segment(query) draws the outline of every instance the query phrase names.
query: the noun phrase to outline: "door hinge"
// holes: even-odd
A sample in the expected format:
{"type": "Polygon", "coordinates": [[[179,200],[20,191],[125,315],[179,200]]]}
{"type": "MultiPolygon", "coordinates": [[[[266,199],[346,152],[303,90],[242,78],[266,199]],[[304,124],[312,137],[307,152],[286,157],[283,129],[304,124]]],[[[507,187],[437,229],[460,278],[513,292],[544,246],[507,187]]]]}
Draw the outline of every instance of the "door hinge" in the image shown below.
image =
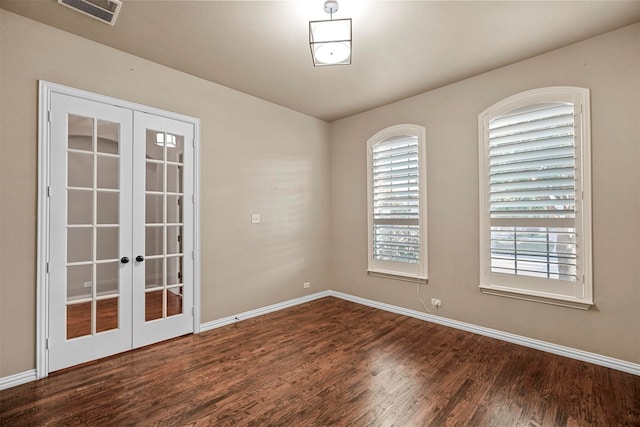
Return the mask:
{"type": "Polygon", "coordinates": [[[46,272],[48,275],[49,271],[49,262],[47,262],[46,265],[46,272]]]}
{"type": "Polygon", "coordinates": [[[196,317],[195,316],[195,307],[192,307],[192,316],[196,317]]]}
{"type": "Polygon", "coordinates": [[[51,110],[48,110],[47,113],[47,122],[50,123],[51,123],[51,110]]]}
{"type": "Polygon", "coordinates": [[[47,197],[50,197],[50,186],[47,186],[47,197]]]}
{"type": "Polygon", "coordinates": [[[195,251],[192,251],[192,259],[195,260],[195,251]]]}
{"type": "Polygon", "coordinates": [[[192,195],[192,203],[195,203],[195,195],[196,194],[192,195]]]}
{"type": "Polygon", "coordinates": [[[195,149],[195,139],[192,139],[192,145],[195,149]]]}
{"type": "Polygon", "coordinates": [[[45,346],[48,351],[49,349],[49,338],[46,338],[45,342],[45,346]]]}

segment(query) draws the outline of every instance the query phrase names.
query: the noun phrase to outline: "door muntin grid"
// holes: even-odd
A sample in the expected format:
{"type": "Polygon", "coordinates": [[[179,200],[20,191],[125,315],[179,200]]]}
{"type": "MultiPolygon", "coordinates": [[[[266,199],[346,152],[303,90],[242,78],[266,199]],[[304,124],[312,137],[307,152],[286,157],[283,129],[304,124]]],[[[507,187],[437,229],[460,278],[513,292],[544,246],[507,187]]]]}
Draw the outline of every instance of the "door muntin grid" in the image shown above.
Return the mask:
{"type": "Polygon", "coordinates": [[[67,142],[66,146],[67,168],[66,191],[67,208],[66,231],[66,339],[70,340],[119,328],[118,301],[120,296],[119,279],[119,240],[120,236],[119,213],[120,124],[91,117],[67,114],[67,142]]]}
{"type": "Polygon", "coordinates": [[[184,253],[183,242],[184,224],[183,220],[184,192],[184,136],[159,130],[147,129],[145,149],[145,259],[145,321],[151,321],[183,314],[183,267],[184,253]]]}

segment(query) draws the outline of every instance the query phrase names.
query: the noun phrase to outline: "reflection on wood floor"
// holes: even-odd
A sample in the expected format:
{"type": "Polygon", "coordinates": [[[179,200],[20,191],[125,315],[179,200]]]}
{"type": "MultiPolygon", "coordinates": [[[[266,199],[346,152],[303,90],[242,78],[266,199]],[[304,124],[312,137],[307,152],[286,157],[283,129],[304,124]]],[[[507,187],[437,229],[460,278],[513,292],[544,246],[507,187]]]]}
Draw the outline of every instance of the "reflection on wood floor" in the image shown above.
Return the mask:
{"type": "Polygon", "coordinates": [[[189,335],[55,373],[42,380],[0,391],[0,417],[3,425],[105,425],[338,426],[517,426],[640,426],[640,377],[360,305],[329,297],[196,335],[189,335]]]}
{"type": "MultiPolygon", "coordinates": [[[[67,308],[67,338],[70,339],[91,334],[91,302],[69,305],[67,308]]],[[[110,299],[100,300],[96,301],[96,332],[98,333],[118,328],[118,298],[112,298],[110,299]]],[[[162,305],[163,291],[153,291],[145,294],[145,321],[155,320],[163,317],[163,307],[162,305]]],[[[182,313],[182,296],[169,291],[166,292],[167,308],[167,317],[182,313]]]]}

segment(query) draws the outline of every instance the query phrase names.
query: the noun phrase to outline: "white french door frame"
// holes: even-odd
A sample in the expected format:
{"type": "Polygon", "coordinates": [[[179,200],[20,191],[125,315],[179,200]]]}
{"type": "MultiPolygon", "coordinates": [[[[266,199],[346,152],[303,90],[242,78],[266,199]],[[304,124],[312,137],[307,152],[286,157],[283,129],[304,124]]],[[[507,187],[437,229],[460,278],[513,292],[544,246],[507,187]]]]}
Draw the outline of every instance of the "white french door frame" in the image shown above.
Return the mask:
{"type": "Polygon", "coordinates": [[[194,201],[193,206],[193,311],[193,333],[200,333],[200,211],[199,207],[200,185],[200,121],[196,118],[81,90],[45,81],[39,80],[38,136],[38,200],[37,249],[37,307],[36,330],[36,374],[38,379],[48,376],[49,371],[48,356],[49,309],[50,296],[49,292],[50,280],[48,269],[50,257],[49,251],[50,237],[50,201],[49,197],[51,160],[50,106],[52,94],[57,93],[91,101],[98,102],[183,122],[193,125],[194,132],[193,147],[194,201]]]}

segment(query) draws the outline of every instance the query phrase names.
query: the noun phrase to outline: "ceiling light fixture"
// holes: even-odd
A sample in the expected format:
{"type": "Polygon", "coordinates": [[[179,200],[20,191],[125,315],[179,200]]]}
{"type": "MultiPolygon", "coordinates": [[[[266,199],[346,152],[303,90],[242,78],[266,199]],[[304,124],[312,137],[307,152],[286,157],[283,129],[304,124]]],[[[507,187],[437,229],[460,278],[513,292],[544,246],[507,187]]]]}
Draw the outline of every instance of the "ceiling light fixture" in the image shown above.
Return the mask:
{"type": "Polygon", "coordinates": [[[345,19],[333,20],[333,15],[338,9],[338,4],[336,0],[327,0],[324,4],[324,11],[330,14],[330,20],[314,21],[309,21],[309,42],[314,66],[345,65],[351,65],[352,49],[352,40],[351,19],[345,19]]]}

